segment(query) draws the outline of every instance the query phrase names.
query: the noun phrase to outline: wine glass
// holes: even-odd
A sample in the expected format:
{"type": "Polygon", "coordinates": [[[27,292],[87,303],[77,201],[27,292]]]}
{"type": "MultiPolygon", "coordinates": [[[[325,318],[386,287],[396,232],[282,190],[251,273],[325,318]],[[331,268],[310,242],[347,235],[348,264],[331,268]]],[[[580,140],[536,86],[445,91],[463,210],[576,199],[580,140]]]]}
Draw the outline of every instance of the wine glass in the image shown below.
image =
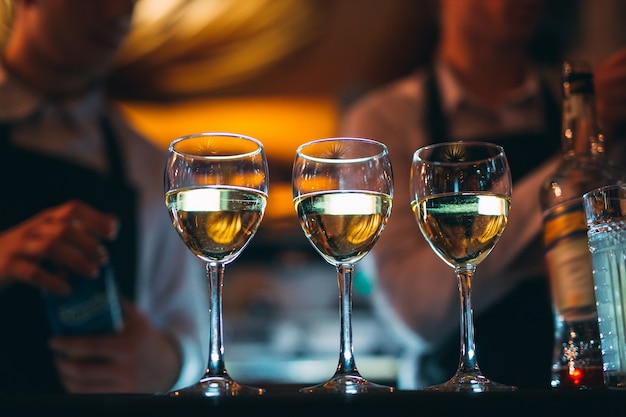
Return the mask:
{"type": "Polygon", "coordinates": [[[173,225],[186,246],[197,256],[206,262],[210,294],[210,345],[208,366],[203,377],[196,384],[170,394],[174,396],[193,395],[210,397],[264,394],[263,389],[241,385],[229,376],[225,366],[224,357],[222,321],[222,292],[224,267],[238,256],[254,235],[263,217],[267,201],[268,183],[268,167],[263,145],[255,139],[241,135],[225,133],[199,133],[175,139],[169,146],[164,178],[165,190],[165,199],[173,225]]]}
{"type": "Polygon", "coordinates": [[[421,232],[437,255],[447,264],[454,268],[457,277],[461,304],[461,349],[460,362],[455,375],[445,383],[425,388],[425,390],[482,392],[487,391],[512,391],[515,387],[493,382],[482,374],[478,365],[475,348],[473,314],[471,303],[471,279],[477,266],[493,249],[506,225],[512,190],[510,170],[503,148],[491,143],[459,141],[435,144],[418,149],[414,154],[411,171],[411,205],[421,232]]]}
{"type": "Polygon", "coordinates": [[[339,363],[334,376],[325,383],[300,389],[304,393],[327,393],[350,394],[370,392],[392,392],[393,388],[380,385],[368,381],[358,373],[353,353],[351,316],[352,310],[352,281],[354,265],[366,255],[374,245],[385,226],[392,207],[393,185],[392,170],[386,146],[375,141],[356,138],[328,138],[307,143],[297,148],[292,177],[294,204],[302,228],[307,238],[327,262],[336,267],[338,278],[341,326],[339,363]]]}

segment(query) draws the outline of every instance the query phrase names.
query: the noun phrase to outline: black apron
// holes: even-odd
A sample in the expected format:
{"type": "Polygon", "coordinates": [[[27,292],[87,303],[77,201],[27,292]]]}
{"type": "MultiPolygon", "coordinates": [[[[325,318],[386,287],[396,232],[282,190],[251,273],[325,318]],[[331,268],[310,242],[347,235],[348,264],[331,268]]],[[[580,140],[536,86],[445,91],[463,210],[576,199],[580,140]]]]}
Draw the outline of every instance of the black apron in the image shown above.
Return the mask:
{"type": "MultiPolygon", "coordinates": [[[[103,211],[115,213],[118,217],[121,225],[117,239],[113,242],[107,243],[113,271],[119,291],[124,296],[132,299],[134,295],[136,268],[136,214],[135,191],[127,184],[124,166],[118,143],[108,119],[103,119],[101,125],[110,170],[109,176],[104,176],[90,169],[56,157],[22,149],[10,143],[10,125],[0,125],[0,180],[3,184],[0,220],[0,230],[5,230],[21,222],[46,208],[58,205],[71,199],[79,199],[103,211]]],[[[0,344],[0,392],[64,392],[52,360],[52,352],[46,345],[51,334],[44,307],[41,291],[29,285],[18,283],[0,289],[0,329],[2,340],[0,344]]]]}
{"type": "MultiPolygon", "coordinates": [[[[533,277],[521,284],[509,294],[475,318],[475,337],[478,363],[484,374],[494,381],[523,388],[550,388],[552,355],[554,339],[554,317],[548,276],[533,277]]],[[[427,132],[433,143],[459,139],[485,141],[495,143],[504,148],[510,166],[513,184],[561,150],[561,110],[549,88],[542,81],[541,90],[545,106],[545,134],[520,134],[497,137],[450,138],[446,128],[446,123],[436,79],[432,74],[426,82],[427,105],[427,132]]],[[[443,383],[455,373],[459,363],[459,335],[455,332],[452,337],[440,345],[438,349],[419,358],[419,379],[427,385],[443,383]]],[[[536,246],[541,246],[541,242],[535,242],[536,246]]],[[[535,246],[534,250],[542,249],[535,246]]]]}

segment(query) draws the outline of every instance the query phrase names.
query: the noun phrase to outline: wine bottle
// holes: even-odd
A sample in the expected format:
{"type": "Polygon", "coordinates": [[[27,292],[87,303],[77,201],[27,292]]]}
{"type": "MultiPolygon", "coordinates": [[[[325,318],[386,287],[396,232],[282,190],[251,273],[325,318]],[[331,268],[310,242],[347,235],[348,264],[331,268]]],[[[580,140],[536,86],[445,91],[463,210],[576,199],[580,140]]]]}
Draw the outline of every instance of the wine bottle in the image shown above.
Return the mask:
{"type": "Polygon", "coordinates": [[[562,133],[562,151],[560,163],[555,171],[544,182],[540,195],[543,214],[545,253],[552,292],[555,321],[555,334],[551,386],[562,388],[591,388],[604,386],[599,330],[597,318],[590,252],[587,245],[587,233],[582,198],[584,193],[598,187],[617,182],[619,175],[605,154],[604,136],[597,117],[593,77],[590,65],[586,62],[566,62],[563,66],[562,90],[563,94],[562,133]]]}

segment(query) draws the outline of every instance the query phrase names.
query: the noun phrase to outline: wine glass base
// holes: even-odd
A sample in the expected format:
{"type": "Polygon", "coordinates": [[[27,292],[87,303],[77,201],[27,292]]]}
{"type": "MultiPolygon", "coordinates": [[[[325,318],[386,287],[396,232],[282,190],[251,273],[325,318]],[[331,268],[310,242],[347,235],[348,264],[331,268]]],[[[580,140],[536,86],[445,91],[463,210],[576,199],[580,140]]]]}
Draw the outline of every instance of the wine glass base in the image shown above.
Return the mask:
{"type": "Polygon", "coordinates": [[[445,383],[427,387],[422,390],[427,391],[456,392],[508,392],[517,390],[518,387],[502,384],[492,381],[480,373],[476,373],[462,374],[458,373],[445,383]]]}
{"type": "Polygon", "coordinates": [[[262,395],[265,391],[264,389],[242,385],[236,382],[229,377],[217,376],[205,377],[195,384],[191,386],[169,393],[169,396],[178,397],[182,396],[205,397],[247,396],[262,395]]]}
{"type": "Polygon", "coordinates": [[[372,393],[390,393],[395,391],[395,388],[374,383],[368,381],[364,378],[358,375],[336,375],[326,382],[321,384],[302,388],[298,391],[302,393],[319,394],[349,394],[372,393]]]}

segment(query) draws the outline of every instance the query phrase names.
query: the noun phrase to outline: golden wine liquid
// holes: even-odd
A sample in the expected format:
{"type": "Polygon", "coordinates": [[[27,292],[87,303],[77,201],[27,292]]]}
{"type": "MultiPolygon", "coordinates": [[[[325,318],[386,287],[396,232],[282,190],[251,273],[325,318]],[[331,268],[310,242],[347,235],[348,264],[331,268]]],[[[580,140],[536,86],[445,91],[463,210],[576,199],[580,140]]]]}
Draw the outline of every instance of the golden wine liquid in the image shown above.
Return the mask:
{"type": "Polygon", "coordinates": [[[294,200],[296,210],[302,227],[306,236],[322,256],[330,263],[334,265],[345,263],[355,263],[365,256],[373,246],[385,226],[391,211],[392,200],[389,195],[378,193],[367,193],[359,191],[343,191],[308,194],[294,200]]]}
{"type": "Polygon", "coordinates": [[[488,255],[495,245],[506,225],[510,202],[510,198],[498,195],[473,193],[451,193],[433,196],[418,202],[412,201],[412,208],[422,233],[436,253],[448,264],[453,267],[460,265],[477,265],[488,255]]]}
{"type": "Polygon", "coordinates": [[[166,194],[166,204],[169,209],[171,220],[182,239],[191,251],[199,257],[207,261],[215,261],[227,263],[233,260],[247,244],[255,233],[262,219],[267,199],[265,195],[255,190],[231,187],[212,186],[208,187],[187,188],[171,191],[166,194]]]}

